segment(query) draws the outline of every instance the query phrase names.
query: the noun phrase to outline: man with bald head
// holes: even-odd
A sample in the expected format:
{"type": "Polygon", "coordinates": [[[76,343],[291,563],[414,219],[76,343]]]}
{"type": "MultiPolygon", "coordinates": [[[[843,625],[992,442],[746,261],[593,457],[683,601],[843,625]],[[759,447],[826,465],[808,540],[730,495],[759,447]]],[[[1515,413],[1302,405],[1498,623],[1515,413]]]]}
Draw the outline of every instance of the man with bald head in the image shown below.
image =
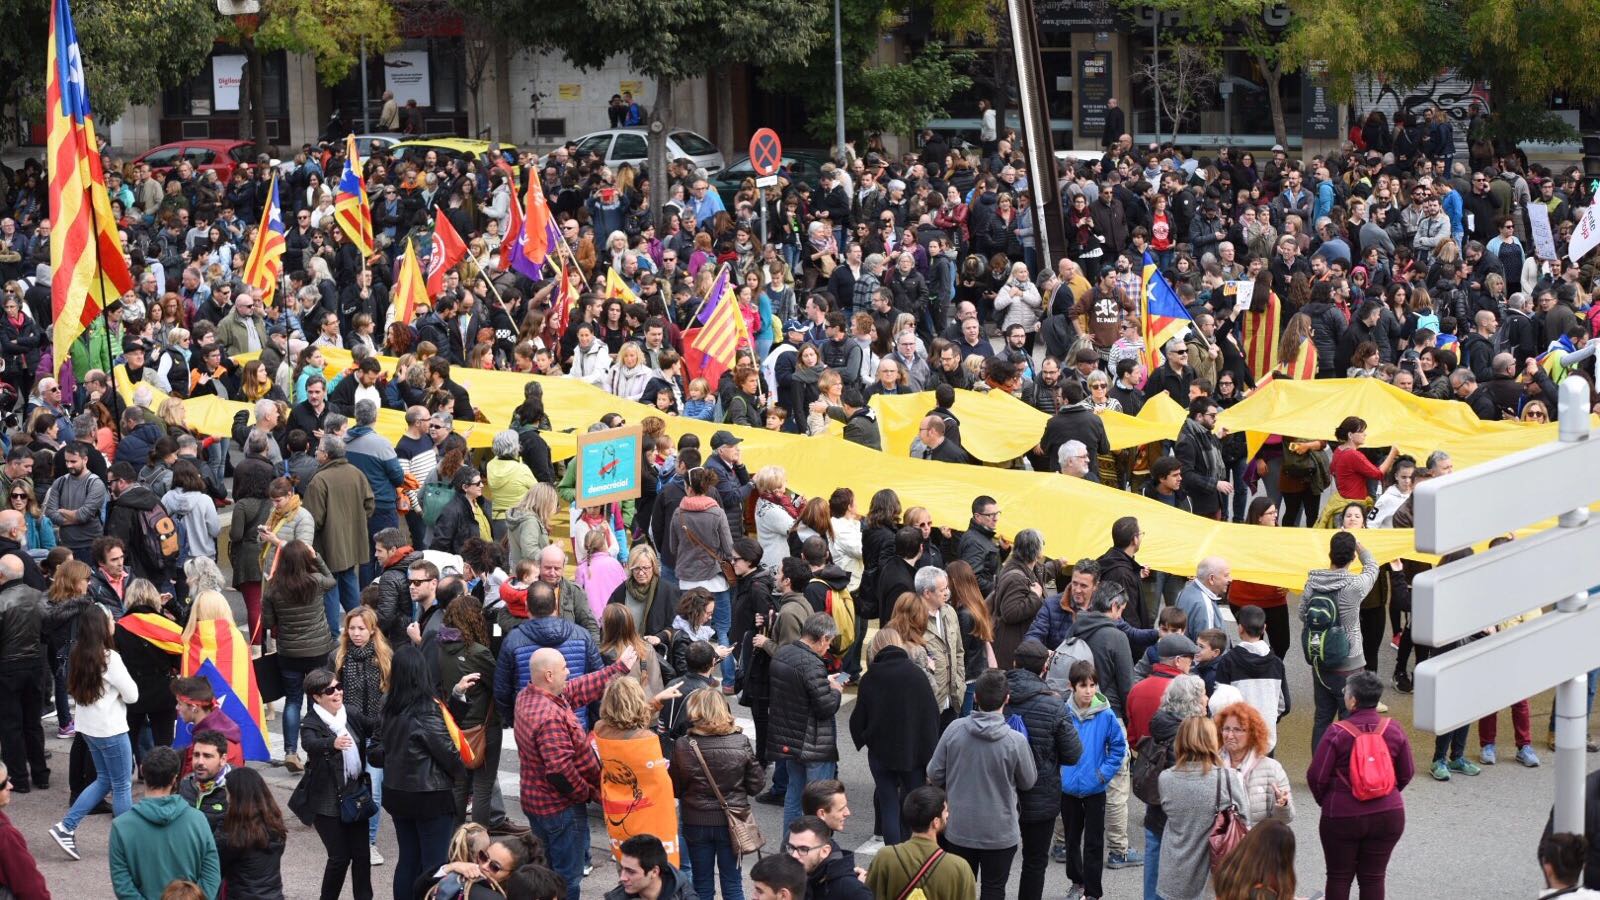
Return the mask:
{"type": "Polygon", "coordinates": [[[1213,556],[1202,559],[1197,566],[1195,577],[1183,589],[1177,597],[1176,606],[1186,614],[1188,618],[1185,632],[1191,641],[1196,640],[1200,632],[1212,629],[1226,630],[1219,606],[1224,599],[1231,584],[1231,567],[1225,559],[1213,556]]]}
{"type": "Polygon", "coordinates": [[[584,589],[565,576],[566,554],[562,546],[552,543],[542,550],[539,557],[539,580],[550,586],[557,594],[557,609],[561,617],[580,626],[588,632],[596,643],[600,640],[600,632],[584,589]]]}
{"type": "MultiPolygon", "coordinates": [[[[545,622],[548,629],[584,633],[571,623],[554,616],[554,591],[541,581],[529,590],[529,606],[534,618],[507,637],[500,656],[500,670],[506,669],[508,658],[527,661],[517,667],[527,673],[525,684],[515,698],[514,732],[518,750],[522,808],[527,815],[530,829],[543,841],[550,866],[566,880],[568,900],[578,900],[589,847],[589,829],[585,804],[599,799],[600,767],[576,711],[599,700],[610,681],[633,670],[638,658],[632,646],[625,649],[616,663],[569,680],[569,657],[553,646],[541,646],[522,656],[512,640],[530,626],[545,622]]],[[[497,669],[496,692],[499,703],[500,673],[497,669]]]]}
{"type": "Polygon", "coordinates": [[[24,545],[27,530],[25,517],[21,512],[10,508],[0,509],[0,553],[14,556],[23,570],[19,577],[31,587],[42,591],[48,589],[48,583],[32,556],[27,553],[24,545]]]}

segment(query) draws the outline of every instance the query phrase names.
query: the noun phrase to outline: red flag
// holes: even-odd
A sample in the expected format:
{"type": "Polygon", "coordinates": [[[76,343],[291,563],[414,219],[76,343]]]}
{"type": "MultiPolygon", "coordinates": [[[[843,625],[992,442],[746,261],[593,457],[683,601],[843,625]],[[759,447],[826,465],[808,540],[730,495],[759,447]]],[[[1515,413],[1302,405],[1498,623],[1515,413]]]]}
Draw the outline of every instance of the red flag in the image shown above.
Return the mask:
{"type": "Polygon", "coordinates": [[[516,254],[520,251],[519,243],[522,239],[522,210],[514,195],[509,206],[509,215],[506,227],[502,233],[502,241],[498,253],[498,267],[503,272],[510,272],[516,254]]]}
{"type": "Polygon", "coordinates": [[[563,255],[560,263],[559,280],[551,301],[551,305],[546,318],[546,344],[553,349],[557,346],[567,327],[572,309],[582,290],[582,281],[569,256],[563,255]]]}
{"type": "Polygon", "coordinates": [[[524,213],[522,254],[533,266],[542,266],[549,255],[555,251],[555,245],[561,238],[550,213],[537,171],[529,174],[529,181],[525,199],[526,208],[524,213]]]}
{"type": "Polygon", "coordinates": [[[429,298],[436,298],[442,290],[444,274],[464,259],[467,251],[466,245],[442,210],[435,215],[435,228],[428,267],[427,286],[429,298]]]}

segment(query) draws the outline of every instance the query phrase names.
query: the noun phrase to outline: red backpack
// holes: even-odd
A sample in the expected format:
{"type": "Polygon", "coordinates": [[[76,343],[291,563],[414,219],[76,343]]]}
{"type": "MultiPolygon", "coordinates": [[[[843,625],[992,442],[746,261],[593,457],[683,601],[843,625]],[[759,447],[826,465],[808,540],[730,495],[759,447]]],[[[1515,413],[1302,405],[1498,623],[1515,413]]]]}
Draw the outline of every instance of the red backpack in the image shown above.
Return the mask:
{"type": "Polygon", "coordinates": [[[1396,790],[1396,777],[1389,750],[1383,735],[1390,720],[1381,717],[1374,731],[1363,731],[1346,720],[1334,723],[1353,737],[1354,741],[1349,758],[1349,782],[1353,796],[1360,802],[1385,797],[1396,790]]]}

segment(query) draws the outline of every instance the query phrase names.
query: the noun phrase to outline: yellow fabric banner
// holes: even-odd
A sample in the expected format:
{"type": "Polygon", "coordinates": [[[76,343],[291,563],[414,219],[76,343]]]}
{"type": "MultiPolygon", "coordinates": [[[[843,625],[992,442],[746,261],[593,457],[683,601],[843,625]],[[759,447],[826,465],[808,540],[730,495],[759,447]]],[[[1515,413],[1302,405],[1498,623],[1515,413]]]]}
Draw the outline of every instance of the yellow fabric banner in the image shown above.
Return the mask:
{"type": "MultiPolygon", "coordinates": [[[[1024,455],[1037,445],[1050,416],[1003,392],[957,391],[953,412],[961,422],[962,447],[982,462],[1003,463],[1024,455]]],[[[1184,416],[1182,409],[1163,395],[1146,404],[1138,418],[1110,411],[1100,413],[1113,451],[1156,441],[1175,439],[1184,416]]],[[[922,418],[937,405],[932,391],[911,394],[875,396],[870,403],[878,415],[884,451],[897,456],[907,456],[922,418]]]]}

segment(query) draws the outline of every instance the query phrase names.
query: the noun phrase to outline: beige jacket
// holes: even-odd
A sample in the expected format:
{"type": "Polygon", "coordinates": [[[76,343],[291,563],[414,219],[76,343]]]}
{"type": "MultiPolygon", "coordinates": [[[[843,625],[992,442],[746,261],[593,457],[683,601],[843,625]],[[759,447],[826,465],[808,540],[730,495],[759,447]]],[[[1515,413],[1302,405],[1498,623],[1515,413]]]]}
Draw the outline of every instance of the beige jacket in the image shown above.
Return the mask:
{"type": "Polygon", "coordinates": [[[959,709],[965,697],[965,660],[959,624],[955,609],[946,604],[937,619],[931,616],[924,635],[926,648],[933,667],[933,684],[935,697],[940,711],[953,706],[959,709]]]}

